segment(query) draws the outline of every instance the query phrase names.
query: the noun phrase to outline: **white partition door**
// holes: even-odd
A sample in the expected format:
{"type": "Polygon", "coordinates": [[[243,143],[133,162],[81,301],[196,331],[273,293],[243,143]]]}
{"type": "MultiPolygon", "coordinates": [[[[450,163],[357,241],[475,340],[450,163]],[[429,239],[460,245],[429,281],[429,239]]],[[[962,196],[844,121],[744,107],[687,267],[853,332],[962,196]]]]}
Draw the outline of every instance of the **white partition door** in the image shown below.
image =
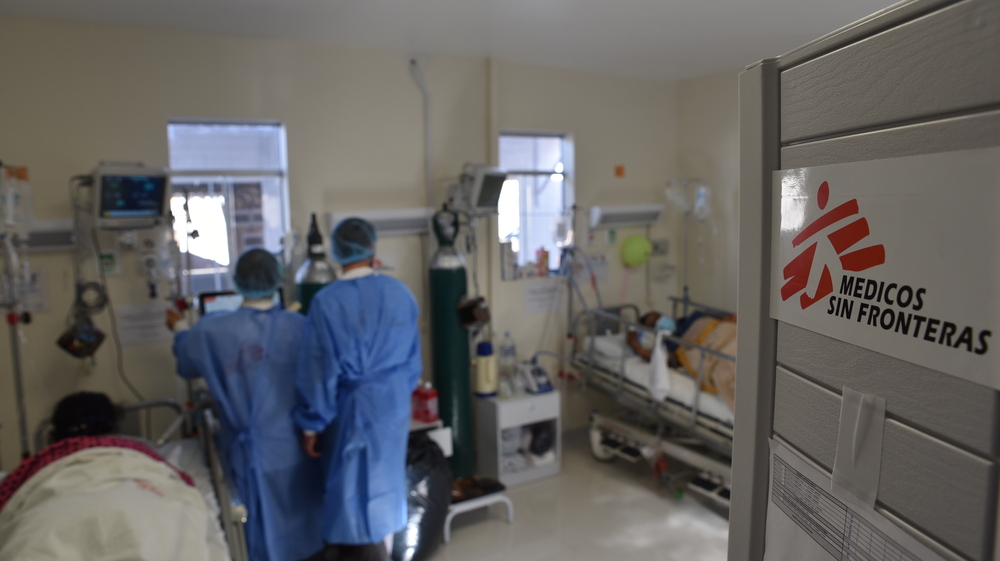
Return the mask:
{"type": "MultiPolygon", "coordinates": [[[[788,545],[768,542],[768,523],[774,527],[772,445],[789,451],[823,477],[826,492],[875,497],[871,516],[898,531],[928,558],[980,561],[999,558],[997,538],[998,466],[1000,447],[1000,334],[1000,185],[1000,0],[919,0],[899,4],[790,53],[749,67],[740,77],[741,188],[740,193],[739,320],[741,324],[737,372],[729,561],[773,561],[788,545]]],[[[889,559],[888,553],[864,556],[824,544],[829,559],[889,559]]],[[[818,543],[841,530],[811,528],[803,521],[800,529],[818,543]]]]}

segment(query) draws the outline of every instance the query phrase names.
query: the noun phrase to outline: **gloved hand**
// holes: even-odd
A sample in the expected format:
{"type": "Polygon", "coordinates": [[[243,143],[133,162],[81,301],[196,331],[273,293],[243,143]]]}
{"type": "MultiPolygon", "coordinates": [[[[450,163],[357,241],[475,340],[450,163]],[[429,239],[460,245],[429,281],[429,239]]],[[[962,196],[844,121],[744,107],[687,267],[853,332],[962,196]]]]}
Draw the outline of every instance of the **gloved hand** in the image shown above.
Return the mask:
{"type": "Polygon", "coordinates": [[[174,331],[176,323],[185,319],[183,314],[176,310],[169,307],[166,311],[166,320],[165,322],[168,328],[172,331],[174,331]]]}

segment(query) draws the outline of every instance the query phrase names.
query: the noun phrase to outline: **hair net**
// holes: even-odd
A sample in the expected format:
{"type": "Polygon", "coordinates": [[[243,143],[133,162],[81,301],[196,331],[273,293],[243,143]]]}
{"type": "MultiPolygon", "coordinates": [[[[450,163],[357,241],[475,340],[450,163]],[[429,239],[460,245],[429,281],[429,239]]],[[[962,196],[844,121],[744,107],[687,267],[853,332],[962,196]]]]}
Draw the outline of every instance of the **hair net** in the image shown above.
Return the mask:
{"type": "Polygon", "coordinates": [[[343,220],[334,229],[332,235],[332,251],[334,259],[342,265],[354,263],[374,256],[377,238],[376,229],[370,222],[364,219],[355,217],[343,220]]]}
{"type": "Polygon", "coordinates": [[[263,249],[246,250],[238,259],[233,279],[237,289],[246,299],[257,299],[270,297],[278,288],[281,282],[281,266],[278,260],[270,253],[263,249]]]}

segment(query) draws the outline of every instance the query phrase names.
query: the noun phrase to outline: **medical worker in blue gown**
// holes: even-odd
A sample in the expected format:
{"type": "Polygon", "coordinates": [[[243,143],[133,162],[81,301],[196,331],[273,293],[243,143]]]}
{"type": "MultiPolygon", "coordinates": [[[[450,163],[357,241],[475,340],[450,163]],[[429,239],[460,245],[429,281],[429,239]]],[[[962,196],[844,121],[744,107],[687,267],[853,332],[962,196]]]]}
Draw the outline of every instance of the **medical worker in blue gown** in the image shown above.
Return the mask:
{"type": "MultiPolygon", "coordinates": [[[[280,265],[274,256],[262,249],[251,249],[238,258],[233,281],[245,300],[237,311],[209,313],[191,329],[177,333],[173,347],[179,375],[188,379],[202,377],[206,380],[222,425],[222,450],[228,459],[235,485],[249,512],[246,536],[251,561],[298,561],[322,549],[322,498],[316,487],[322,483],[321,463],[306,456],[299,445],[300,438],[292,417],[295,406],[295,372],[305,318],[273,304],[273,295],[280,284],[280,265]]],[[[181,321],[170,326],[175,330],[184,328],[181,321]]]]}
{"type": "Polygon", "coordinates": [[[384,540],[405,526],[407,512],[405,462],[410,414],[410,399],[422,372],[417,304],[410,290],[400,281],[373,271],[376,234],[374,226],[363,219],[349,218],[337,225],[332,234],[332,254],[345,271],[338,280],[319,291],[311,302],[297,379],[300,402],[294,418],[303,431],[302,445],[310,456],[323,456],[326,474],[324,538],[336,559],[388,560],[384,540]]]}

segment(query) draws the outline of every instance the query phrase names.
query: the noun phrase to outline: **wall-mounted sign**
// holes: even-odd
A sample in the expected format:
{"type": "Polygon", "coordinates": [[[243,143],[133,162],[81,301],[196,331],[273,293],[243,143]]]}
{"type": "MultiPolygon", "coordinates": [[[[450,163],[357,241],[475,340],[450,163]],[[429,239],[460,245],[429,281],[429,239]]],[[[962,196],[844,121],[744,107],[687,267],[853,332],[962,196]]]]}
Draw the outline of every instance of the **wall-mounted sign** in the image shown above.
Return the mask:
{"type": "Polygon", "coordinates": [[[920,156],[777,171],[773,176],[771,317],[846,342],[1000,390],[1000,147],[920,156]]]}

